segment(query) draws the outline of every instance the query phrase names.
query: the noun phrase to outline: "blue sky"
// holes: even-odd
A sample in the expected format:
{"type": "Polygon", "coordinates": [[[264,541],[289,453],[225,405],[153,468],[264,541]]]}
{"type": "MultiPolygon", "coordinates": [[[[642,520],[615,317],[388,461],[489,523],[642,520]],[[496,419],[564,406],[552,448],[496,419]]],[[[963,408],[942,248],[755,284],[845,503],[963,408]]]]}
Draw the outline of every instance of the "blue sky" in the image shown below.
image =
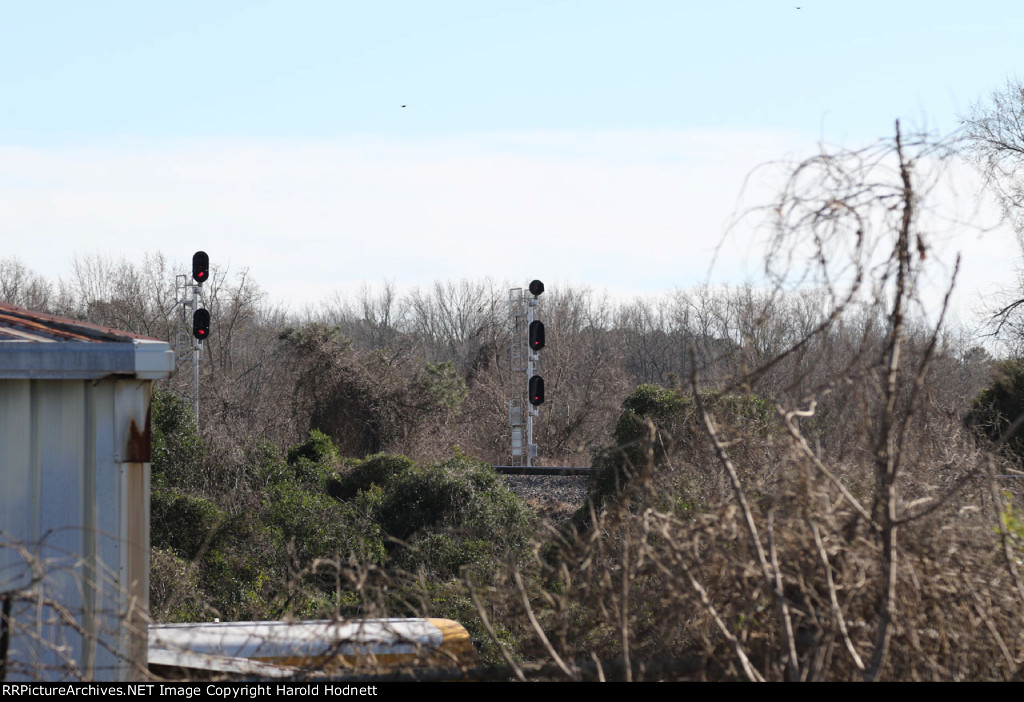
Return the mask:
{"type": "MultiPolygon", "coordinates": [[[[973,103],[1020,74],[1024,4],[1005,2],[690,2],[681,0],[464,2],[224,1],[159,3],[100,0],[93,2],[0,0],[0,232],[4,252],[51,276],[64,273],[74,251],[134,257],[158,249],[187,263],[197,247],[236,270],[246,267],[272,297],[295,307],[365,282],[425,285],[435,278],[486,277],[520,284],[535,277],[586,284],[622,295],[652,293],[701,282],[749,171],[763,161],[812,153],[822,141],[854,148],[891,134],[894,120],[947,135],[973,103]],[[299,280],[279,280],[281,269],[307,271],[299,280]]],[[[948,241],[966,256],[963,306],[996,280],[1012,285],[1015,248],[1006,231],[948,241]]],[[[756,252],[728,250],[710,280],[734,282],[757,271],[756,252]]]]}

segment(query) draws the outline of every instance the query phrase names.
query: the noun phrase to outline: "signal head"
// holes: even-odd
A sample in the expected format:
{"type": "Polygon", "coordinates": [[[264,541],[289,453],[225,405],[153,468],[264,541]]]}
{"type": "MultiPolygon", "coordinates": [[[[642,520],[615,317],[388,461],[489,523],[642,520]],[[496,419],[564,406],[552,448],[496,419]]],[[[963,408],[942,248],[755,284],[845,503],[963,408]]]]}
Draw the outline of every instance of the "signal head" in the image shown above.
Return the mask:
{"type": "Polygon", "coordinates": [[[206,282],[209,277],[209,257],[204,251],[198,251],[194,254],[192,263],[193,271],[192,276],[195,281],[200,284],[206,282]]]}
{"type": "Polygon", "coordinates": [[[204,308],[199,308],[193,314],[193,335],[196,339],[203,340],[208,338],[210,330],[210,314],[208,310],[204,308]]]}
{"type": "Polygon", "coordinates": [[[545,332],[543,323],[538,320],[534,320],[529,327],[529,347],[534,351],[539,351],[545,347],[545,332]]]}
{"type": "Polygon", "coordinates": [[[544,285],[541,281],[535,279],[529,283],[528,289],[530,293],[536,297],[542,294],[545,290],[544,285]]]}
{"type": "Polygon", "coordinates": [[[544,403],[544,382],[542,377],[538,375],[534,375],[529,379],[528,386],[528,398],[531,405],[536,407],[544,403]]]}

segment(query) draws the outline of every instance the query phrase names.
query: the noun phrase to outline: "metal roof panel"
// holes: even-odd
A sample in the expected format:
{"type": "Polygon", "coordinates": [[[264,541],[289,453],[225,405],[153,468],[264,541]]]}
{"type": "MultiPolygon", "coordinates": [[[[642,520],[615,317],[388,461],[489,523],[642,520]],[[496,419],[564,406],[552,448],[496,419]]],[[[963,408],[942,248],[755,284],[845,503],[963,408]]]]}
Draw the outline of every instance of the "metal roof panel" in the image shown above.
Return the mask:
{"type": "Polygon", "coordinates": [[[129,376],[153,380],[167,377],[174,371],[174,355],[167,342],[111,328],[24,309],[0,303],[0,378],[45,379],[96,379],[114,375],[129,376]]]}
{"type": "Polygon", "coordinates": [[[25,309],[0,302],[0,340],[15,339],[34,341],[78,341],[101,342],[129,342],[136,339],[160,340],[112,328],[25,309]]]}

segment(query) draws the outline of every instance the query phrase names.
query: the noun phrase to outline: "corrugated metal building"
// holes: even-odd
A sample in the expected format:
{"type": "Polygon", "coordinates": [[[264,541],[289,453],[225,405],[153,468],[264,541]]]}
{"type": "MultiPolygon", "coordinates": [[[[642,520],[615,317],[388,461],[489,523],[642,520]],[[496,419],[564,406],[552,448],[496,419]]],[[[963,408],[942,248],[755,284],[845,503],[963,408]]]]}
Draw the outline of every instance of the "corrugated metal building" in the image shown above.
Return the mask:
{"type": "Polygon", "coordinates": [[[146,666],[146,613],[148,609],[150,406],[152,380],[169,377],[174,368],[174,354],[166,342],[0,304],[0,604],[4,612],[0,641],[0,678],[7,680],[124,680],[139,676],[146,666]]]}

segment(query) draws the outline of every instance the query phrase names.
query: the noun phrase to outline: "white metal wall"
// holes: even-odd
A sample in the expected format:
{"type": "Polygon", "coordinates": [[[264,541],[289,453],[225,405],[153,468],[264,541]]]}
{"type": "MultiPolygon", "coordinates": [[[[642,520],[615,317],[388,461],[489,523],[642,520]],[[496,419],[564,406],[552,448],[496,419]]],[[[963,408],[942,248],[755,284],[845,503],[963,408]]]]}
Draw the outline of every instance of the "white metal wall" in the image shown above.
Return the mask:
{"type": "Polygon", "coordinates": [[[8,650],[6,679],[80,679],[117,680],[132,678],[145,663],[145,613],[148,608],[149,458],[148,412],[151,399],[149,379],[55,380],[0,379],[0,593],[13,598],[11,637],[8,650]]]}

